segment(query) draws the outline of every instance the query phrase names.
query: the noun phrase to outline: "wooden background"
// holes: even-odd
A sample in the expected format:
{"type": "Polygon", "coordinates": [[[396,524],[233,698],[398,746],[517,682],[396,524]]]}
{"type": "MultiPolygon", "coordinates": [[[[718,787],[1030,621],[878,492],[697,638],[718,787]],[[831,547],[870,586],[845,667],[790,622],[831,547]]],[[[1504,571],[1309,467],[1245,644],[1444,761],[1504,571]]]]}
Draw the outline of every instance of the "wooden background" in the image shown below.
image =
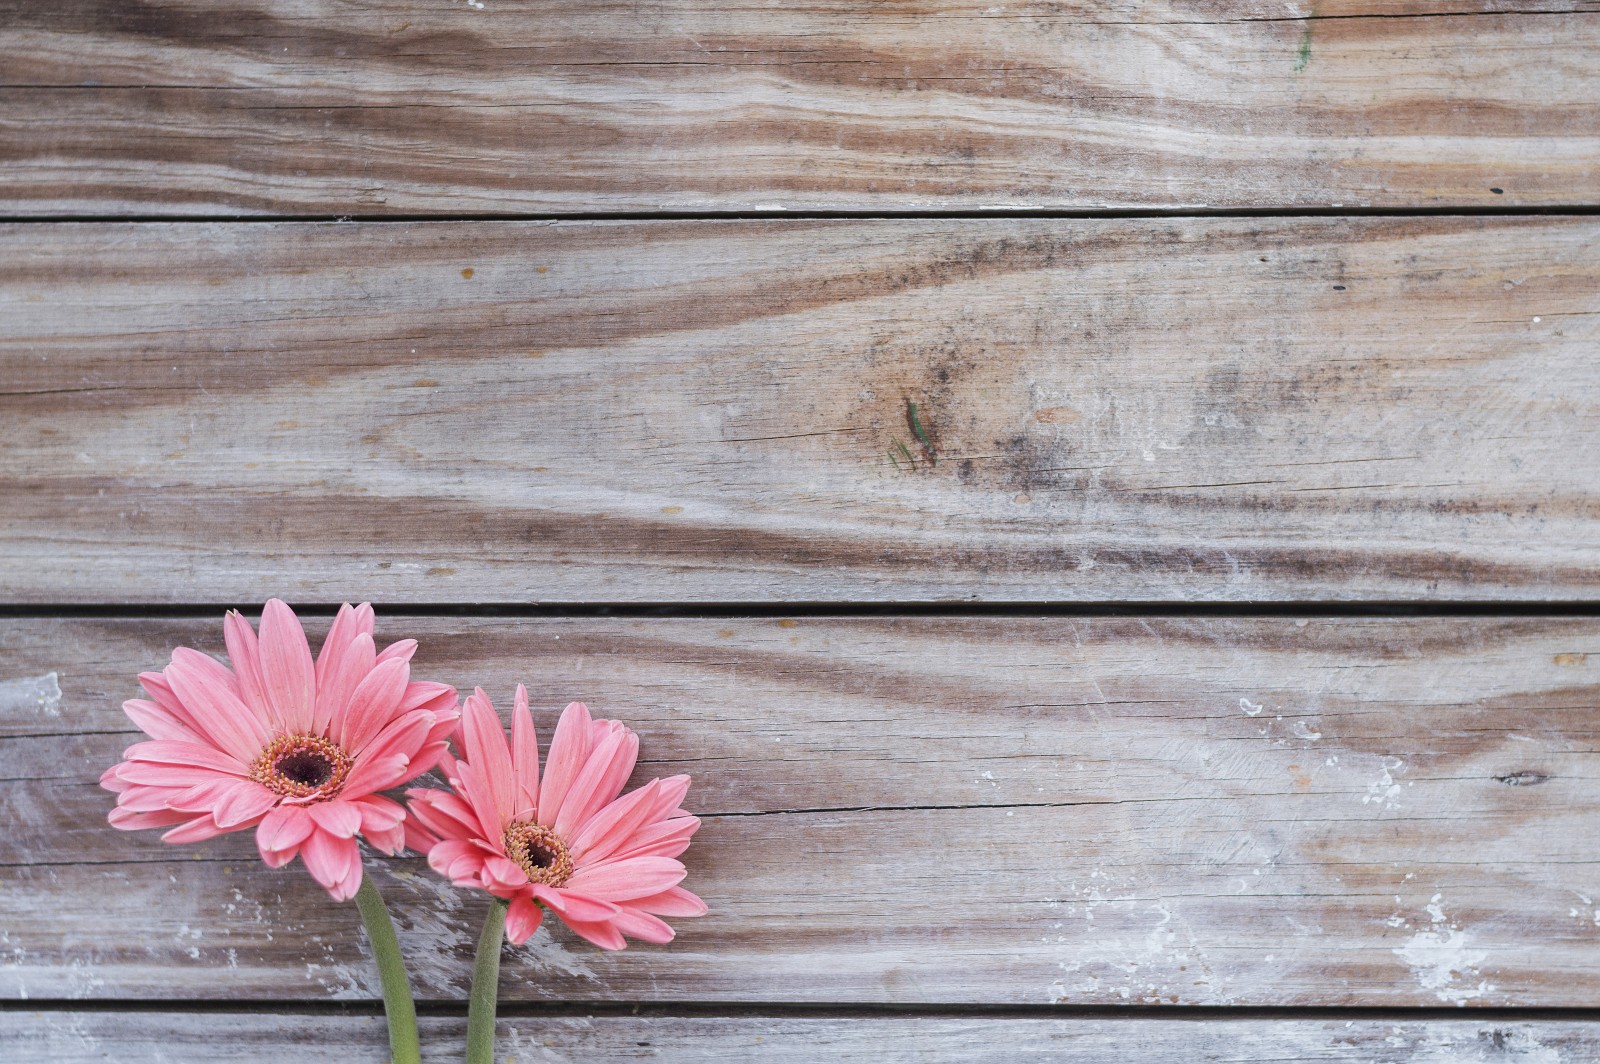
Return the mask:
{"type": "MultiPolygon", "coordinates": [[[[118,707],[176,643],[221,652],[220,612],[284,595],[320,634],[339,601],[375,601],[381,638],[418,637],[417,674],[506,696],[524,681],[543,720],[575,696],[635,724],[644,739],[639,778],[688,770],[702,818],[687,881],[712,907],[668,945],[605,955],[554,926],[506,957],[501,1054],[510,1061],[1264,1061],[1575,1064],[1600,1057],[1600,5],[1577,2],[984,0],[62,0],[0,0],[0,1056],[9,1061],[384,1061],[375,975],[354,918],[298,871],[264,869],[247,834],[181,849],[107,828],[98,775],[136,736],[118,707]]],[[[484,907],[409,858],[371,860],[413,964],[431,1059],[459,1057],[471,947],[484,907]]]]}

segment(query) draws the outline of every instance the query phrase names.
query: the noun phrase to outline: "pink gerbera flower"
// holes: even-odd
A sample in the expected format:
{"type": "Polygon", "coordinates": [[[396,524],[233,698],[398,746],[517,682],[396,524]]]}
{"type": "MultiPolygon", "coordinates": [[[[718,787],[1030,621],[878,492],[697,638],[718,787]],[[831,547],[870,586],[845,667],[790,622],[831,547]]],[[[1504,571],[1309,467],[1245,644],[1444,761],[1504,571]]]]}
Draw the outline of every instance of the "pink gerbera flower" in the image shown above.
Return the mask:
{"type": "Polygon", "coordinates": [[[342,606],[314,663],[301,624],[287,604],[274,598],[263,609],[259,638],[238,611],[227,614],[223,631],[233,671],[206,655],[185,647],[176,648],[167,669],[138,677],[151,698],[126,701],[124,711],[152,739],[127,748],[124,761],[105,772],[100,784],[119,795],[109,822],[124,830],[171,827],[162,838],[171,843],[193,842],[254,827],[260,853],[269,866],[280,867],[299,855],[312,876],[338,901],[354,897],[362,879],[357,833],[383,852],[396,853],[404,846],[404,807],[375,793],[408,782],[437,764],[459,715],[455,689],[439,683],[408,681],[415,640],[402,640],[377,653],[373,639],[374,617],[371,605],[342,606]]]}
{"type": "Polygon", "coordinates": [[[537,743],[524,686],[517,686],[509,745],[495,710],[481,688],[466,700],[460,725],[466,758],[439,760],[455,793],[417,788],[407,792],[412,816],[406,823],[413,849],[427,849],[430,866],[459,885],[479,887],[509,902],[505,931],[514,944],[525,942],[541,923],[544,906],[554,911],[577,934],[606,949],[625,949],[624,935],[655,943],[669,942],[675,934],[660,916],[698,916],[708,911],[700,898],[678,886],[687,871],[677,858],[686,848],[700,821],[678,807],[691,783],[687,774],[655,780],[619,798],[638,756],[638,736],[618,721],[592,719],[583,703],[571,703],[558,722],[541,781],[537,743]]]}

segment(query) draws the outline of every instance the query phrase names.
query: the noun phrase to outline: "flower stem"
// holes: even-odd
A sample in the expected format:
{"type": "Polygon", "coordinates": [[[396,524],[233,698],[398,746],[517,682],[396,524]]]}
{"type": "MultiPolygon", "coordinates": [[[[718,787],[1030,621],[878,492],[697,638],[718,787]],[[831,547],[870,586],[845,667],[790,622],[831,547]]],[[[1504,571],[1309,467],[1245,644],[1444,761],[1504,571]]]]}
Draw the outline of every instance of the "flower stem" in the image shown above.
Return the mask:
{"type": "Polygon", "coordinates": [[[466,1064],[494,1064],[494,1047],[500,961],[505,919],[509,903],[505,899],[494,898],[479,938],[469,1004],[466,1064]]]}
{"type": "Polygon", "coordinates": [[[421,1064],[420,1049],[414,1002],[394,926],[387,909],[370,875],[365,875],[355,897],[379,972],[389,1033],[392,1064],[421,1064]]]}

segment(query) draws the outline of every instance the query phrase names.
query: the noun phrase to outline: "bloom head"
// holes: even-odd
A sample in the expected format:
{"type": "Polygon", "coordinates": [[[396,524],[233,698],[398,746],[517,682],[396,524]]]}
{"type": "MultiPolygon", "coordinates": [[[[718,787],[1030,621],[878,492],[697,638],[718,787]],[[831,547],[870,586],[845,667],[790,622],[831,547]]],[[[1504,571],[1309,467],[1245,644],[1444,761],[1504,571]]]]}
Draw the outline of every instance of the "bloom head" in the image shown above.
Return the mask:
{"type": "Polygon", "coordinates": [[[493,706],[480,687],[464,704],[459,738],[465,757],[439,759],[454,792],[416,788],[407,792],[413,817],[406,822],[413,848],[427,850],[430,866],[459,885],[478,887],[510,902],[506,917],[506,934],[515,945],[524,942],[539,927],[546,906],[580,936],[606,949],[625,949],[624,935],[655,943],[670,942],[675,932],[659,917],[700,916],[707,910],[700,898],[678,886],[687,872],[678,859],[700,822],[679,807],[691,783],[687,774],[653,781],[619,798],[637,758],[638,736],[616,720],[593,720],[582,702],[569,705],[558,723],[541,780],[537,743],[524,687],[517,686],[509,744],[493,706]]]}
{"type": "Polygon", "coordinates": [[[402,640],[378,652],[373,641],[374,615],[370,605],[342,606],[314,662],[301,623],[287,605],[274,598],[264,607],[259,638],[239,612],[227,614],[223,631],[233,670],[186,646],[176,649],[165,671],[139,675],[150,698],[126,701],[124,711],[153,740],[134,744],[100,781],[119,796],[109,822],[122,830],[167,827],[166,842],[191,842],[254,827],[260,853],[269,866],[279,867],[299,855],[314,878],[338,900],[351,899],[362,882],[357,833],[384,852],[397,853],[404,846],[404,808],[376,792],[408,782],[437,764],[460,712],[454,687],[408,679],[414,640],[402,640]]]}

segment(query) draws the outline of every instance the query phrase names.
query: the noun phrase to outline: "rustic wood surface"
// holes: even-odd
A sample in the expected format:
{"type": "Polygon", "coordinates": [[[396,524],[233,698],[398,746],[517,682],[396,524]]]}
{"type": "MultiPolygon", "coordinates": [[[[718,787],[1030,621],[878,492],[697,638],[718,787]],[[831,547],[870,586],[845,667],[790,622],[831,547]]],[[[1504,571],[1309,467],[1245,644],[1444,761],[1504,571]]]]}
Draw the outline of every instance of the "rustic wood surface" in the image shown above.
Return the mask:
{"type": "MultiPolygon", "coordinates": [[[[911,1064],[940,1060],[1001,1064],[1017,1061],[1080,1064],[1203,1064],[1227,1062],[1413,1064],[1574,1064],[1600,1058],[1600,1023],[1471,1019],[1439,1021],[1145,1019],[1014,1019],[918,1017],[784,1018],[752,1015],[731,1017],[536,1016],[501,1021],[497,1060],[515,1064],[630,1061],[749,1061],[812,1064],[819,1060],[911,1064]]],[[[0,1039],[33,1064],[91,1064],[110,1059],[128,1064],[174,1064],[292,1059],[300,1064],[377,1064],[387,1059],[381,1017],[234,1013],[206,1014],[69,1011],[10,1015],[0,1039]]],[[[459,1060],[466,1040],[463,1020],[423,1017],[423,1047],[429,1060],[459,1060]]]]}
{"type": "MultiPolygon", "coordinates": [[[[689,883],[712,907],[670,946],[604,955],[555,930],[508,958],[508,1000],[1158,1005],[1589,1006],[1600,993],[1600,860],[1596,857],[1600,627],[1594,619],[1127,618],[479,619],[383,615],[379,635],[420,638],[416,675],[504,692],[525,679],[543,721],[575,694],[639,727],[646,760],[637,778],[686,770],[697,776],[689,807],[706,818],[691,854],[689,883]]],[[[266,870],[245,833],[182,849],[104,826],[109,800],[94,780],[134,736],[117,711],[138,670],[160,664],[175,643],[220,650],[217,618],[158,620],[11,620],[0,625],[5,687],[0,688],[0,996],[18,999],[371,1000],[377,987],[350,907],[333,904],[299,869],[266,870]]],[[[415,860],[380,862],[422,997],[462,1001],[482,899],[451,888],[415,860]]]]}
{"type": "Polygon", "coordinates": [[[1600,25],[1594,0],[1530,0],[1518,3],[1381,0],[1112,3],[968,0],[751,0],[554,0],[535,4],[500,0],[252,0],[74,0],[53,4],[0,1],[0,215],[338,214],[796,209],[1414,207],[1596,204],[1600,195],[1600,25]]]}
{"type": "Polygon", "coordinates": [[[0,356],[4,357],[0,598],[15,602],[174,603],[375,597],[392,602],[525,601],[1297,600],[1594,599],[1600,591],[1600,219],[1572,216],[1510,219],[924,220],[791,222],[81,225],[0,227],[0,356]]]}

